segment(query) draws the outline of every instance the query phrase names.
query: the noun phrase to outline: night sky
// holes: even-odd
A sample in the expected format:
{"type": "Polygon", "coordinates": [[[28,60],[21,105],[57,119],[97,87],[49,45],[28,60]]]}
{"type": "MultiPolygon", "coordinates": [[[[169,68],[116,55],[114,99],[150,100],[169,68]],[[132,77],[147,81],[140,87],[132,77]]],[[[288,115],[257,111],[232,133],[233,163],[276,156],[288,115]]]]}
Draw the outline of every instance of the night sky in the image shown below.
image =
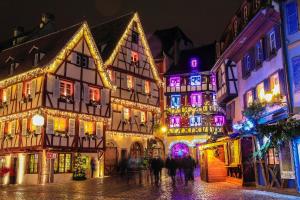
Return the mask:
{"type": "Polygon", "coordinates": [[[138,11],[145,29],[146,33],[160,29],[169,28],[177,25],[193,40],[196,45],[205,44],[213,41],[219,38],[230,19],[243,0],[0,0],[0,23],[1,27],[0,32],[0,41],[3,41],[12,35],[13,27],[20,25],[25,27],[25,30],[29,30],[38,24],[40,20],[41,13],[45,12],[49,12],[55,15],[57,28],[62,28],[79,22],[85,19],[92,25],[96,24],[109,17],[123,14],[132,11],[138,11]]]}

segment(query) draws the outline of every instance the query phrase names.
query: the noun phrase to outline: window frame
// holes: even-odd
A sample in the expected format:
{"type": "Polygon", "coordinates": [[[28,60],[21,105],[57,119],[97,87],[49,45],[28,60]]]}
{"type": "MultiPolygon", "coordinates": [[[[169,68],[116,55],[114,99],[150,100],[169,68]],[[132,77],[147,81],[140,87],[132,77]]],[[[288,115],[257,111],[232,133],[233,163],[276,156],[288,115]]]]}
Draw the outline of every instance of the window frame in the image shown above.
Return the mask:
{"type": "Polygon", "coordinates": [[[73,97],[74,90],[74,86],[73,82],[65,80],[59,80],[60,86],[59,93],[60,91],[60,96],[71,97],[73,97]],[[68,94],[68,86],[70,86],[70,94],[68,94]],[[62,83],[63,85],[63,92],[62,89],[62,83]]]}
{"type": "Polygon", "coordinates": [[[203,100],[202,93],[191,93],[190,98],[190,103],[192,106],[199,107],[203,105],[203,100]],[[192,98],[195,98],[195,104],[192,103],[194,103],[193,101],[194,99],[192,98]]]}
{"type": "Polygon", "coordinates": [[[181,127],[181,117],[179,116],[171,116],[170,119],[170,123],[169,124],[170,128],[177,128],[181,127]]]}
{"type": "Polygon", "coordinates": [[[27,174],[38,174],[39,172],[39,165],[38,167],[39,161],[39,154],[37,153],[30,153],[32,154],[28,154],[27,159],[28,159],[27,162],[27,174]],[[31,162],[33,161],[33,163],[31,162]],[[33,169],[32,167],[33,165],[33,169]],[[33,160],[32,159],[33,157],[33,160]]]}
{"type": "Polygon", "coordinates": [[[181,106],[181,95],[177,94],[175,95],[171,95],[170,98],[170,107],[173,108],[180,108],[181,106]],[[174,102],[173,102],[173,98],[174,98],[178,99],[174,102]],[[173,105],[173,103],[177,103],[179,104],[177,105],[173,105]]]}
{"type": "Polygon", "coordinates": [[[81,67],[88,68],[89,68],[89,57],[87,55],[77,52],[76,53],[76,65],[81,67]]]}
{"type": "Polygon", "coordinates": [[[172,87],[180,87],[181,85],[181,77],[177,76],[173,77],[170,77],[169,80],[169,86],[172,87]]]}
{"type": "Polygon", "coordinates": [[[54,174],[73,173],[72,172],[72,162],[73,164],[72,158],[72,154],[70,153],[59,153],[58,152],[56,160],[55,158],[54,161],[54,174]],[[67,155],[70,156],[69,161],[70,161],[69,166],[69,168],[67,168],[67,155]],[[59,155],[63,155],[64,159],[63,158],[63,162],[61,162],[61,156],[59,155]],[[63,164],[63,167],[60,166],[60,164],[63,164]],[[61,171],[59,170],[64,169],[61,171]]]}
{"type": "Polygon", "coordinates": [[[101,98],[100,93],[100,89],[96,87],[90,86],[89,87],[89,98],[91,102],[95,102],[99,103],[101,98]]]}
{"type": "Polygon", "coordinates": [[[139,60],[139,56],[138,52],[131,50],[131,62],[133,63],[137,63],[139,60]]]}

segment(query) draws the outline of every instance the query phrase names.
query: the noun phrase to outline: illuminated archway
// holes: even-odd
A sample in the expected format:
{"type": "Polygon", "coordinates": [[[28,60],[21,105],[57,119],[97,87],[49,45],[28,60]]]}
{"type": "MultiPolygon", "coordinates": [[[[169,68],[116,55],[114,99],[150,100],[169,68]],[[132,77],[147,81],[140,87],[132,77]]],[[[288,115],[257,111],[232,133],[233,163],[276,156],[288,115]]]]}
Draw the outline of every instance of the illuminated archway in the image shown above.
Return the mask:
{"type": "Polygon", "coordinates": [[[183,143],[178,143],[174,144],[171,148],[171,153],[172,157],[179,158],[181,158],[187,156],[189,153],[189,148],[187,144],[183,143]]]}

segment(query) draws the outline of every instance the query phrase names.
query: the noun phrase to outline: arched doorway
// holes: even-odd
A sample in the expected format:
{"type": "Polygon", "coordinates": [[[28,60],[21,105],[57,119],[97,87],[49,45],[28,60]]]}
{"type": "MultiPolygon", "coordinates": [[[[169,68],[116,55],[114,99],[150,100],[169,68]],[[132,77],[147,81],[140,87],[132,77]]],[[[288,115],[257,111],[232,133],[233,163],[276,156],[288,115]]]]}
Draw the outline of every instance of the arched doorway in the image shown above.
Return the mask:
{"type": "Polygon", "coordinates": [[[118,154],[117,145],[112,141],[108,141],[106,144],[105,154],[104,161],[104,166],[105,164],[104,170],[104,174],[107,175],[112,175],[116,173],[117,172],[118,158],[118,154]]]}
{"type": "Polygon", "coordinates": [[[183,143],[177,143],[173,145],[171,149],[171,153],[172,157],[179,158],[181,158],[187,156],[189,153],[189,149],[188,145],[187,145],[183,143]]]}
{"type": "Polygon", "coordinates": [[[141,144],[137,142],[135,142],[131,145],[130,152],[130,157],[137,158],[139,158],[143,156],[143,149],[141,144]]]}

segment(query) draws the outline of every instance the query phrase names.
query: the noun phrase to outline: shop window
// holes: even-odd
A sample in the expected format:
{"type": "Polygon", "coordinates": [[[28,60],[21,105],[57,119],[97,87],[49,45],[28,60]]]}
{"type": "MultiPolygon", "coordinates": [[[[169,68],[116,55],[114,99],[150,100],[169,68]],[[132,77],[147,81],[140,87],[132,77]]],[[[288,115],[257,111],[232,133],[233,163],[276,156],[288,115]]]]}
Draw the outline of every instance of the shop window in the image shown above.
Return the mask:
{"type": "Polygon", "coordinates": [[[73,94],[73,84],[71,82],[65,81],[60,81],[60,95],[63,96],[72,96],[73,94]]]}
{"type": "Polygon", "coordinates": [[[172,77],[168,80],[170,80],[170,87],[180,87],[180,77],[172,77]]]}
{"type": "Polygon", "coordinates": [[[279,164],[279,156],[278,152],[276,148],[272,148],[268,150],[267,159],[268,157],[268,164],[271,165],[279,164]]]}
{"type": "Polygon", "coordinates": [[[280,89],[279,74],[277,73],[273,75],[270,78],[270,83],[272,94],[275,96],[280,95],[280,89]]]}
{"type": "Polygon", "coordinates": [[[95,132],[94,127],[95,129],[95,125],[94,122],[86,121],[84,121],[84,131],[85,135],[93,135],[95,132]]]}
{"type": "Polygon", "coordinates": [[[171,108],[179,108],[181,105],[181,96],[179,95],[172,95],[171,98],[171,108]]]}
{"type": "Polygon", "coordinates": [[[150,94],[150,82],[149,81],[145,81],[145,83],[144,88],[145,86],[144,90],[146,94],[150,94]]]}
{"type": "Polygon", "coordinates": [[[173,116],[175,117],[170,117],[170,127],[173,128],[180,127],[180,117],[178,116],[173,116]]]}
{"type": "Polygon", "coordinates": [[[140,119],[141,123],[145,123],[146,121],[146,113],[142,111],[140,112],[140,116],[141,118],[140,119]]]}
{"type": "Polygon", "coordinates": [[[135,63],[138,62],[139,58],[138,53],[134,51],[131,51],[131,62],[135,63]]]}
{"type": "Polygon", "coordinates": [[[201,120],[201,116],[200,115],[197,115],[190,117],[190,126],[194,127],[197,126],[201,126],[202,122],[201,120]]]}
{"type": "Polygon", "coordinates": [[[66,118],[60,117],[54,117],[54,131],[57,132],[66,132],[66,125],[67,121],[66,118]]]}
{"type": "Polygon", "coordinates": [[[38,154],[29,154],[28,157],[28,174],[37,174],[38,172],[38,154]]]}
{"type": "Polygon", "coordinates": [[[123,108],[123,116],[124,120],[129,120],[130,118],[130,112],[129,108],[123,108]]]}
{"type": "Polygon", "coordinates": [[[91,101],[94,102],[99,102],[100,100],[100,92],[99,88],[90,87],[89,90],[89,96],[91,101]]]}
{"type": "Polygon", "coordinates": [[[65,153],[59,153],[57,158],[54,161],[54,173],[71,173],[71,170],[72,158],[71,154],[65,153]]]}
{"type": "Polygon", "coordinates": [[[247,107],[248,107],[253,104],[254,99],[253,95],[253,91],[251,90],[247,92],[246,95],[246,103],[247,107]]]}
{"type": "Polygon", "coordinates": [[[190,78],[190,82],[191,86],[200,86],[201,84],[201,76],[199,75],[197,76],[191,76],[190,78]]]}
{"type": "Polygon", "coordinates": [[[138,44],[139,40],[139,36],[138,32],[134,31],[132,31],[132,43],[134,43],[138,44]]]}
{"type": "Polygon", "coordinates": [[[133,89],[133,77],[129,75],[127,75],[127,88],[129,89],[133,89]]]}
{"type": "Polygon", "coordinates": [[[259,84],[258,84],[256,88],[258,100],[261,102],[262,102],[266,99],[265,98],[264,83],[263,82],[259,84]]]}
{"type": "Polygon", "coordinates": [[[76,65],[83,67],[88,68],[88,63],[89,65],[88,60],[89,62],[88,56],[85,55],[80,53],[77,53],[76,58],[76,65]]]}
{"type": "Polygon", "coordinates": [[[191,93],[190,100],[191,100],[191,104],[193,107],[197,106],[201,106],[202,104],[202,94],[200,93],[193,93],[192,95],[191,93]]]}

